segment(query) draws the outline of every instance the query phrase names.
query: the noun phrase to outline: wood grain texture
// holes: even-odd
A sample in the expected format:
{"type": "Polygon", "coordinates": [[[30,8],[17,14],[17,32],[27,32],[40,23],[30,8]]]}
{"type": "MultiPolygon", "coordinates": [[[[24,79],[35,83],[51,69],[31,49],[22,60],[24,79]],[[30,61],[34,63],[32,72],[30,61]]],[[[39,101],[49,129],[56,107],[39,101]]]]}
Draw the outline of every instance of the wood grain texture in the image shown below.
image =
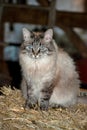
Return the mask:
{"type": "MultiPolygon", "coordinates": [[[[18,22],[29,23],[36,24],[47,25],[48,23],[49,8],[43,7],[26,6],[24,5],[11,5],[7,6],[5,5],[4,7],[2,21],[5,22],[7,21],[12,22],[18,22]]],[[[65,26],[72,27],[78,27],[82,28],[87,29],[87,13],[70,12],[61,11],[56,11],[56,20],[55,25],[59,26],[60,24],[65,26]]]]}

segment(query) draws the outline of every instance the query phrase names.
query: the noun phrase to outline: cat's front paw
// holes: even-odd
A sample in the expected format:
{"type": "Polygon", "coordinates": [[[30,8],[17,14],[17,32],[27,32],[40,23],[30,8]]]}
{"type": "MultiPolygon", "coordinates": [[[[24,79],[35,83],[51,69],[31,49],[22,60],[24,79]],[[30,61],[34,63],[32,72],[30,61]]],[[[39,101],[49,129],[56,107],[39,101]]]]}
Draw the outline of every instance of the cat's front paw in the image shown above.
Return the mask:
{"type": "Polygon", "coordinates": [[[36,107],[37,101],[34,99],[27,99],[25,104],[25,108],[34,109],[36,107]]]}
{"type": "Polygon", "coordinates": [[[49,101],[47,100],[41,100],[40,105],[40,109],[44,111],[47,111],[49,106],[49,101]]]}

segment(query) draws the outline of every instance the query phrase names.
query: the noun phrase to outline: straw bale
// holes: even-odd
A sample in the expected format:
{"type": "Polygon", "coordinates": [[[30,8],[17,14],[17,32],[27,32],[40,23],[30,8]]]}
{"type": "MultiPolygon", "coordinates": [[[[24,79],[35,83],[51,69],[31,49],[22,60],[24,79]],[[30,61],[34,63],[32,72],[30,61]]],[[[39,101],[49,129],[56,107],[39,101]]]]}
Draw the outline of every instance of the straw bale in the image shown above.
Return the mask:
{"type": "Polygon", "coordinates": [[[11,89],[11,87],[7,87],[3,86],[1,89],[1,92],[4,94],[0,96],[0,130],[36,130],[87,130],[87,105],[83,104],[84,105],[78,104],[72,107],[68,108],[64,108],[50,109],[47,111],[41,111],[38,107],[38,110],[31,109],[27,109],[25,110],[23,106],[24,106],[25,101],[22,96],[21,93],[21,91],[17,89],[11,89]]]}

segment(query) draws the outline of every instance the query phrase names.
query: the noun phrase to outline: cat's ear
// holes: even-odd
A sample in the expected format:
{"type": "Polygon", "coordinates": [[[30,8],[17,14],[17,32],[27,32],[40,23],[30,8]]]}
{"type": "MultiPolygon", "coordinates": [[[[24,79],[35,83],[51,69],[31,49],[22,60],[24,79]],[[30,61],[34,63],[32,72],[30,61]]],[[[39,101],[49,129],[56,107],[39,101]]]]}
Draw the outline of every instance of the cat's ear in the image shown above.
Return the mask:
{"type": "Polygon", "coordinates": [[[49,29],[45,32],[44,37],[45,42],[47,42],[47,43],[51,41],[53,37],[53,30],[51,29],[49,29]]]}
{"type": "Polygon", "coordinates": [[[25,28],[22,29],[23,33],[23,37],[24,41],[29,41],[30,39],[30,34],[32,33],[25,28]]]}

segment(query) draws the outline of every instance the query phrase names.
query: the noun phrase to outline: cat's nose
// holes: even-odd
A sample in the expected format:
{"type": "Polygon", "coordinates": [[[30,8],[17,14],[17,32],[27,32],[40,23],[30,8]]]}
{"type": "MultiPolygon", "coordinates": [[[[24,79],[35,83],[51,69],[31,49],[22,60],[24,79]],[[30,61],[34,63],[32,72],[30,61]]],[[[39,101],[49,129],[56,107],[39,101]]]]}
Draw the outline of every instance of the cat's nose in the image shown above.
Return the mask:
{"type": "Polygon", "coordinates": [[[32,51],[35,56],[37,56],[39,54],[40,50],[37,48],[33,48],[32,51]]]}

